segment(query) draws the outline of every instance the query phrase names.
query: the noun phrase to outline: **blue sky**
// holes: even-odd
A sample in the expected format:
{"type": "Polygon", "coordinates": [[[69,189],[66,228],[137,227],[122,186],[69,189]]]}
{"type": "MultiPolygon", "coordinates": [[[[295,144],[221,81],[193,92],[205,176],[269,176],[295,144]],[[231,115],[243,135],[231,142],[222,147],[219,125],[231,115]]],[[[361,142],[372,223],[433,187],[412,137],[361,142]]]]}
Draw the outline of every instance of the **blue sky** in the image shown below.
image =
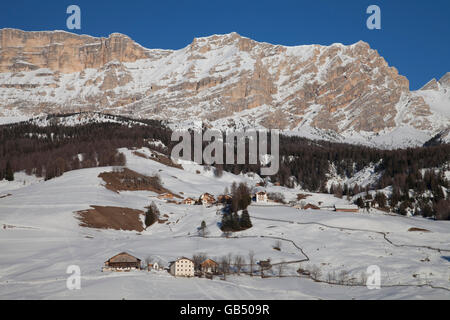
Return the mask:
{"type": "Polygon", "coordinates": [[[392,65],[410,80],[411,89],[417,89],[433,78],[439,78],[450,70],[450,0],[388,0],[307,0],[237,1],[233,0],[219,1],[151,0],[103,1],[65,0],[49,1],[16,0],[3,2],[0,6],[0,28],[9,27],[31,31],[44,30],[66,30],[66,8],[71,4],[78,4],[81,9],[81,30],[74,32],[96,36],[106,36],[115,31],[126,34],[145,47],[175,49],[181,48],[189,44],[194,37],[226,33],[234,31],[256,40],[285,45],[316,44],[326,45],[337,42],[349,44],[362,40],[367,42],[375,49],[392,65]],[[366,9],[370,4],[376,4],[381,8],[382,30],[367,30],[366,25],[367,18],[366,9]]]}

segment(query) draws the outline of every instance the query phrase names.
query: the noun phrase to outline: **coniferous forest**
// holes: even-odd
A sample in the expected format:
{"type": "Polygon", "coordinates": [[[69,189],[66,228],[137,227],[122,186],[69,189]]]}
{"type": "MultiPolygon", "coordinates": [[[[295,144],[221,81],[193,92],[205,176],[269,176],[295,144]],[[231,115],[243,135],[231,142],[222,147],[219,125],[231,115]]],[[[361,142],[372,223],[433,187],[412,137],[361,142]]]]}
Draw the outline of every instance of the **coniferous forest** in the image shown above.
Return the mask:
{"type": "MultiPolygon", "coordinates": [[[[362,199],[358,199],[357,204],[361,206],[367,206],[376,202],[379,207],[389,209],[400,214],[406,214],[408,208],[413,209],[415,214],[442,219],[449,219],[450,201],[446,191],[450,184],[444,175],[444,170],[449,170],[450,160],[450,144],[445,144],[397,150],[382,150],[365,146],[309,140],[301,137],[280,136],[280,169],[276,175],[269,177],[270,181],[288,187],[299,185],[304,189],[310,191],[332,193],[340,197],[344,196],[351,197],[364,191],[368,194],[362,199]],[[350,177],[369,165],[374,166],[375,172],[379,174],[379,179],[374,183],[365,187],[341,185],[326,186],[331,165],[339,176],[350,177]],[[368,190],[379,190],[391,186],[391,196],[385,200],[380,196],[376,199],[369,194],[368,190]]],[[[40,126],[26,122],[0,126],[0,179],[13,180],[15,172],[25,171],[26,173],[49,179],[59,176],[68,171],[89,167],[125,165],[125,157],[116,149],[124,147],[130,148],[148,146],[148,141],[155,139],[160,140],[167,148],[152,147],[168,156],[176,142],[171,142],[171,130],[160,121],[144,120],[139,124],[129,125],[124,117],[123,122],[103,122],[72,126],[54,124],[47,126],[40,126]]],[[[225,164],[215,166],[215,172],[219,176],[223,170],[237,174],[251,172],[260,173],[260,164],[225,164]]]]}
{"type": "Polygon", "coordinates": [[[31,174],[48,179],[61,175],[67,171],[90,167],[124,165],[125,157],[116,150],[125,146],[127,148],[147,146],[147,140],[158,139],[169,146],[171,132],[158,121],[148,121],[142,125],[128,126],[121,123],[113,123],[107,122],[73,126],[50,125],[44,127],[28,123],[24,123],[0,126],[0,180],[11,178],[13,172],[25,171],[27,174],[31,174]]]}

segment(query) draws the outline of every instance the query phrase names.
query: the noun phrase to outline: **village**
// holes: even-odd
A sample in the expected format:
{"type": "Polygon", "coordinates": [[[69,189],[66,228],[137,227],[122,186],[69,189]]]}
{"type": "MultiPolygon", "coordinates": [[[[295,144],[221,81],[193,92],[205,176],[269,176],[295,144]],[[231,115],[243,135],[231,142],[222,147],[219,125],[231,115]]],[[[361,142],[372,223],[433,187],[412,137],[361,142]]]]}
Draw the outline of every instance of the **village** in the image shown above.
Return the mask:
{"type": "MultiPolygon", "coordinates": [[[[249,263],[246,265],[246,259],[241,256],[235,256],[233,262],[231,255],[224,257],[217,261],[204,255],[195,255],[191,258],[185,257],[178,257],[176,260],[165,263],[160,260],[156,261],[148,258],[144,261],[127,252],[122,252],[107,260],[104,264],[102,271],[107,271],[126,272],[140,270],[145,270],[149,272],[168,272],[175,277],[202,277],[212,279],[216,276],[221,276],[222,279],[226,279],[226,275],[231,273],[252,275],[257,274],[264,278],[264,271],[271,269],[270,259],[258,261],[256,261],[252,253],[249,253],[249,263]]],[[[232,194],[227,194],[219,195],[216,199],[212,194],[206,193],[202,194],[198,199],[188,197],[178,202],[174,200],[178,197],[172,193],[168,192],[157,196],[158,199],[171,203],[190,205],[203,205],[204,207],[221,206],[224,214],[228,212],[232,203],[232,194]]],[[[251,197],[253,202],[258,203],[270,203],[267,192],[263,191],[256,191],[251,197]]]]}
{"type": "MultiPolygon", "coordinates": [[[[127,252],[120,252],[109,259],[103,264],[102,271],[126,272],[133,271],[162,272],[167,272],[175,277],[196,277],[212,279],[215,277],[219,277],[225,281],[227,274],[246,274],[252,276],[258,275],[263,278],[268,276],[264,272],[271,270],[272,266],[270,258],[256,261],[253,253],[249,252],[248,257],[249,261],[247,262],[245,257],[228,255],[215,260],[203,254],[195,255],[191,258],[184,256],[179,257],[172,261],[166,262],[159,259],[146,258],[145,261],[127,252]]],[[[283,205],[303,210],[309,210],[332,209],[337,212],[351,212],[356,213],[360,211],[357,205],[335,205],[332,207],[319,207],[318,204],[306,203],[303,201],[292,201],[286,204],[279,195],[272,195],[263,189],[257,184],[250,195],[251,201],[254,205],[283,205]]],[[[178,196],[170,192],[165,192],[155,197],[160,200],[175,204],[192,205],[201,205],[208,208],[214,206],[222,206],[217,212],[224,215],[231,212],[233,204],[233,195],[228,193],[223,194],[216,197],[209,193],[204,193],[197,199],[188,197],[180,201],[175,200],[178,196]]],[[[202,225],[199,229],[201,235],[205,236],[202,232],[202,225]]],[[[279,244],[274,246],[274,249],[279,250],[279,244]]],[[[298,199],[302,199],[305,195],[299,195],[298,199]]]]}
{"type": "MultiPolygon", "coordinates": [[[[262,204],[285,205],[304,210],[310,209],[315,210],[325,209],[326,210],[332,210],[338,212],[350,212],[359,213],[359,206],[352,204],[335,204],[332,206],[321,206],[322,203],[315,204],[301,201],[304,195],[300,194],[298,196],[298,201],[291,201],[286,204],[281,193],[271,195],[269,192],[258,190],[251,195],[252,202],[256,204],[262,204]]],[[[216,205],[224,205],[231,204],[232,200],[232,194],[223,194],[218,196],[217,199],[212,194],[204,193],[197,199],[190,197],[185,198],[181,201],[175,201],[176,197],[173,193],[167,192],[157,196],[158,199],[163,200],[170,203],[190,205],[202,205],[206,207],[210,207],[216,205]]],[[[377,208],[377,204],[374,200],[367,204],[371,207],[377,208]]]]}

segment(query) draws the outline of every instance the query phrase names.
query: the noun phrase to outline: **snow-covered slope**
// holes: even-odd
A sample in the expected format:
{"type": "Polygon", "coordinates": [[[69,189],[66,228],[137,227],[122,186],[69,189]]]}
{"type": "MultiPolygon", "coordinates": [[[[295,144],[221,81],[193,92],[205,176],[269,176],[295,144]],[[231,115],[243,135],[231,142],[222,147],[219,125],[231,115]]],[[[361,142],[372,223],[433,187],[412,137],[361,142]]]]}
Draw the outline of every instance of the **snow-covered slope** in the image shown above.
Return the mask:
{"type": "Polygon", "coordinates": [[[440,119],[433,119],[437,123],[442,123],[444,129],[438,132],[436,136],[436,142],[443,143],[450,143],[450,119],[450,72],[445,75],[438,81],[434,80],[430,81],[425,87],[420,90],[413,93],[415,95],[422,97],[424,100],[430,107],[432,111],[436,116],[440,117],[440,119]]]}
{"type": "MultiPolygon", "coordinates": [[[[129,191],[117,193],[106,189],[97,174],[113,169],[109,167],[75,170],[49,181],[29,180],[20,187],[17,183],[3,183],[1,193],[9,195],[0,199],[0,254],[0,298],[67,299],[143,299],[317,299],[322,298],[339,299],[384,298],[399,299],[448,298],[450,288],[449,284],[448,253],[450,249],[449,223],[445,221],[438,222],[424,219],[393,216],[376,211],[369,213],[338,213],[326,210],[301,210],[286,206],[273,204],[251,205],[249,209],[253,224],[252,228],[225,239],[218,226],[221,216],[217,214],[219,207],[190,206],[165,202],[149,191],[129,191]],[[271,258],[272,263],[289,262],[283,270],[284,278],[277,278],[278,269],[275,265],[267,274],[275,277],[228,276],[227,280],[187,279],[174,278],[165,271],[117,273],[100,272],[103,262],[118,252],[127,251],[143,260],[147,258],[156,259],[165,265],[179,256],[191,256],[197,253],[204,253],[218,260],[229,253],[247,257],[250,250],[254,251],[256,260],[271,258]],[[156,203],[162,214],[168,214],[167,222],[155,224],[143,232],[96,229],[81,227],[73,212],[87,209],[92,205],[126,207],[143,210],[152,200],[156,203]],[[356,284],[367,267],[374,264],[380,266],[382,290],[369,290],[364,286],[329,285],[298,277],[296,270],[300,267],[310,270],[315,264],[322,272],[320,279],[325,280],[333,271],[338,275],[345,270],[356,284]],[[69,265],[78,265],[81,269],[81,290],[70,291],[66,287],[66,270],[69,265]],[[197,237],[197,229],[204,219],[207,225],[208,238],[197,237]],[[409,232],[410,227],[426,229],[431,232],[409,232]],[[273,250],[277,238],[281,241],[281,250],[273,250]]],[[[195,164],[183,163],[184,171],[135,155],[132,151],[122,149],[127,158],[127,167],[145,175],[159,174],[165,187],[182,196],[198,197],[203,191],[218,195],[233,181],[245,181],[250,185],[254,185],[261,180],[256,176],[236,176],[225,172],[221,178],[214,177],[213,173],[195,164]]],[[[331,206],[335,203],[346,203],[346,199],[338,199],[330,195],[309,193],[305,201],[331,206]]],[[[295,199],[301,189],[288,189],[270,185],[267,189],[271,192],[283,192],[288,200],[295,199]]],[[[149,153],[149,149],[140,149],[141,153],[149,153]]]]}

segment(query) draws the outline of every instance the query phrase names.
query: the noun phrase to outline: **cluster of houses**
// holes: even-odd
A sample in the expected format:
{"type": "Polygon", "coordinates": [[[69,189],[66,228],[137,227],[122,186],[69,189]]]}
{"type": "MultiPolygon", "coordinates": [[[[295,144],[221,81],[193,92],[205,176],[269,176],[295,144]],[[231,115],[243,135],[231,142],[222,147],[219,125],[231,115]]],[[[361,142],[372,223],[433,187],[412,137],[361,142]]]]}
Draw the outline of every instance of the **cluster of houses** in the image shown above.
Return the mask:
{"type": "MultiPolygon", "coordinates": [[[[188,197],[179,202],[175,201],[175,195],[171,193],[164,193],[157,196],[158,199],[163,200],[180,204],[193,205],[198,205],[211,206],[218,203],[226,203],[232,200],[232,196],[228,194],[220,195],[216,199],[213,194],[208,193],[204,193],[197,199],[192,198],[188,197]]],[[[259,202],[269,202],[268,196],[266,191],[260,191],[253,194],[254,201],[259,202]]]]}
{"type": "MultiPolygon", "coordinates": [[[[174,261],[170,262],[168,268],[163,267],[157,263],[150,263],[146,266],[148,271],[154,270],[159,271],[168,270],[170,274],[176,277],[193,277],[197,274],[206,275],[213,275],[219,273],[219,264],[213,260],[208,258],[206,259],[197,266],[197,271],[193,260],[186,257],[180,257],[174,261]]],[[[102,271],[123,271],[142,270],[142,260],[126,252],[122,252],[112,257],[104,263],[102,271]]]]}
{"type": "MultiPolygon", "coordinates": [[[[193,205],[202,205],[208,207],[220,203],[228,203],[232,200],[232,196],[228,194],[220,195],[216,199],[213,194],[208,193],[204,193],[197,199],[192,198],[188,197],[179,202],[175,201],[175,195],[171,193],[165,193],[158,195],[157,199],[165,200],[171,202],[180,204],[193,205]]],[[[314,210],[325,209],[332,209],[337,212],[359,212],[359,208],[357,205],[345,204],[337,204],[331,207],[321,207],[317,205],[310,203],[305,204],[301,205],[297,203],[292,203],[291,205],[296,208],[304,210],[310,209],[314,210]]],[[[266,203],[271,201],[268,196],[267,192],[263,190],[258,190],[252,194],[252,198],[254,202],[259,203],[266,203]]]]}
{"type": "MultiPolygon", "coordinates": [[[[194,276],[204,277],[212,279],[213,275],[220,275],[222,271],[217,262],[209,258],[204,258],[204,260],[196,264],[193,260],[186,257],[181,257],[169,263],[168,267],[164,267],[156,263],[148,263],[147,268],[142,268],[142,260],[126,252],[122,252],[110,258],[109,260],[105,261],[102,271],[110,271],[127,272],[135,270],[162,271],[167,271],[175,277],[196,277],[194,276]]],[[[263,275],[263,271],[271,269],[272,265],[271,264],[270,259],[257,261],[256,263],[259,267],[262,276],[263,275]]]]}
{"type": "Polygon", "coordinates": [[[217,202],[214,196],[208,193],[205,193],[201,195],[198,199],[193,199],[195,198],[188,197],[179,202],[175,201],[175,195],[169,192],[161,194],[156,197],[161,200],[165,200],[168,202],[172,202],[180,204],[194,205],[198,205],[201,204],[205,206],[209,206],[214,204],[217,202]]]}

